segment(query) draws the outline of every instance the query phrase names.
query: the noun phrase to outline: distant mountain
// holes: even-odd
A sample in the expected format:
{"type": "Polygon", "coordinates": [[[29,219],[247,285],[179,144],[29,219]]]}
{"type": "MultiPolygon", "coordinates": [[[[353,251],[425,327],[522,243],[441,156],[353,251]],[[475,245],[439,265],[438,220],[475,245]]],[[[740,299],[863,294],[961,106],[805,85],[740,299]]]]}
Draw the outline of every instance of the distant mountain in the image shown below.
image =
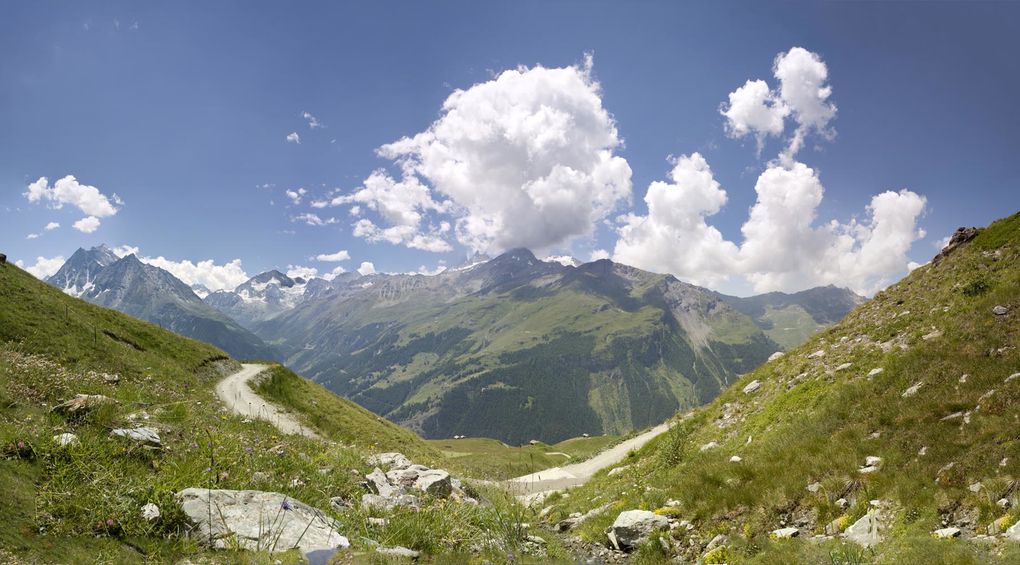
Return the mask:
{"type": "Polygon", "coordinates": [[[282,312],[292,309],[302,301],[308,281],[302,278],[292,278],[276,270],[271,270],[251,278],[231,291],[222,290],[211,293],[204,297],[205,303],[234,319],[243,326],[249,328],[256,323],[270,318],[282,312]]]}
{"type": "Polygon", "coordinates": [[[104,245],[87,250],[79,249],[72,256],[48,282],[74,296],[158,324],[179,334],[215,345],[235,357],[245,359],[272,359],[277,357],[273,349],[256,336],[220,312],[204,303],[190,287],[165,270],[143,263],[133,254],[119,259],[104,245]]]}
{"type": "Polygon", "coordinates": [[[771,339],[778,343],[786,350],[800,345],[816,332],[841,320],[854,308],[863,303],[866,299],[850,290],[830,285],[825,287],[818,287],[791,294],[775,292],[743,298],[723,295],[717,295],[725,302],[739,311],[752,317],[771,339]]]}
{"type": "Polygon", "coordinates": [[[677,410],[706,403],[740,374],[753,369],[779,348],[745,315],[711,292],[675,279],[603,260],[575,267],[539,260],[530,252],[519,248],[498,257],[434,275],[376,275],[332,280],[328,290],[254,327],[257,334],[283,348],[291,367],[374,411],[434,438],[459,434],[494,437],[514,443],[535,439],[554,441],[587,433],[620,433],[662,421],[677,410]]]}

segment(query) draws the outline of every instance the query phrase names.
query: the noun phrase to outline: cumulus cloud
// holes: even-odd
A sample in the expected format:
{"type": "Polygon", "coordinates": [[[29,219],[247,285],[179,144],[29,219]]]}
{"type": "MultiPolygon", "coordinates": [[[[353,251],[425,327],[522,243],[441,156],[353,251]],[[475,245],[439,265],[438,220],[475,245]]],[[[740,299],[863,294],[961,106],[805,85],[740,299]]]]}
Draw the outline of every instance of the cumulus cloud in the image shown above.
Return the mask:
{"type": "Polygon", "coordinates": [[[346,250],[341,250],[334,253],[324,254],[320,254],[315,257],[316,260],[324,262],[338,262],[345,261],[350,259],[350,253],[346,250]]]}
{"type": "Polygon", "coordinates": [[[368,261],[362,263],[356,271],[363,276],[365,276],[376,273],[376,271],[373,263],[368,261]]]}
{"type": "Polygon", "coordinates": [[[49,222],[44,228],[45,231],[51,231],[59,228],[60,224],[57,222],[49,222]]]}
{"type": "Polygon", "coordinates": [[[15,261],[16,265],[41,280],[45,280],[46,278],[55,274],[67,260],[62,256],[58,256],[49,258],[37,256],[35,264],[28,266],[21,260],[15,261]]]}
{"type": "Polygon", "coordinates": [[[867,207],[865,220],[817,222],[817,211],[825,191],[816,171],[802,163],[770,165],[758,178],[755,187],[757,199],[741,229],[743,240],[741,245],[725,240],[715,228],[707,224],[706,217],[719,212],[727,197],[701,156],[680,157],[671,175],[673,183],[653,183],[646,198],[649,208],[648,216],[622,216],[614,260],[658,272],[667,272],[697,284],[718,285],[738,276],[751,283],[756,292],[795,291],[815,286],[831,284],[848,287],[862,294],[872,294],[908,269],[908,252],[913,242],[925,235],[916,225],[924,209],[926,198],[908,190],[888,191],[874,196],[867,207]]]}
{"type": "Polygon", "coordinates": [[[307,194],[307,190],[303,188],[299,188],[296,190],[286,190],[285,194],[290,201],[293,205],[297,205],[301,203],[303,197],[307,194]]]}
{"type": "Polygon", "coordinates": [[[27,240],[31,240],[36,239],[40,237],[40,234],[36,233],[29,233],[26,237],[27,240]]]}
{"type": "Polygon", "coordinates": [[[490,253],[521,246],[539,250],[562,246],[575,238],[591,234],[595,224],[609,215],[618,205],[630,200],[631,170],[626,160],[613,154],[622,143],[612,117],[602,105],[600,86],[593,78],[591,57],[582,64],[563,68],[523,67],[504,71],[491,80],[452,93],[443,104],[441,116],[424,131],[378,148],[378,155],[394,161],[401,173],[395,177],[382,170],[375,171],[355,193],[332,200],[331,205],[361,205],[361,212],[375,212],[380,218],[360,218],[355,225],[355,234],[369,239],[436,251],[449,251],[448,236],[476,251],[490,253]],[[441,222],[445,220],[452,226],[448,235],[441,222]]]}
{"type": "Polygon", "coordinates": [[[313,267],[309,267],[297,265],[288,265],[287,268],[286,275],[291,278],[301,278],[308,279],[315,278],[318,274],[318,269],[313,267]]]}
{"type": "Polygon", "coordinates": [[[114,254],[121,258],[133,254],[138,255],[139,251],[139,247],[127,245],[121,245],[113,248],[112,250],[114,254]]]}
{"type": "Polygon", "coordinates": [[[306,111],[302,113],[302,117],[307,121],[310,129],[317,129],[326,127],[316,117],[309,112],[306,111]]]}
{"type": "Polygon", "coordinates": [[[75,229],[86,234],[90,234],[96,231],[100,226],[101,222],[96,216],[88,216],[75,222],[72,226],[75,229]]]}
{"type": "Polygon", "coordinates": [[[737,139],[750,134],[755,134],[760,154],[765,137],[770,135],[775,136],[781,135],[784,129],[784,121],[790,110],[764,80],[748,80],[745,84],[728,95],[729,103],[721,107],[720,111],[727,119],[727,134],[737,139]]]}
{"type": "Polygon", "coordinates": [[[596,261],[604,259],[610,259],[611,255],[608,250],[602,249],[596,249],[591,252],[589,257],[589,261],[596,261]]]}
{"type": "Polygon", "coordinates": [[[300,137],[298,133],[296,132],[290,132],[286,137],[286,141],[290,143],[300,144],[300,137]]]}
{"type": "MultiPolygon", "coordinates": [[[[66,205],[72,205],[88,216],[74,224],[75,228],[85,233],[92,233],[100,226],[100,218],[112,216],[116,214],[124,202],[115,194],[107,197],[96,187],[79,183],[73,175],[68,175],[56,181],[51,187],[47,177],[41,177],[33,183],[29,184],[28,189],[23,195],[32,203],[46,201],[52,208],[59,209],[66,205]]],[[[50,225],[60,226],[54,222],[50,225]]]]}
{"type": "Polygon", "coordinates": [[[211,259],[194,262],[187,260],[176,261],[168,259],[162,256],[156,257],[139,257],[142,262],[164,269],[188,285],[201,284],[212,291],[221,290],[231,290],[251,278],[244,270],[240,259],[235,259],[222,264],[217,264],[211,259]]]}
{"type": "Polygon", "coordinates": [[[622,216],[618,239],[614,252],[614,259],[631,265],[669,272],[699,285],[714,285],[720,283],[736,270],[737,245],[725,240],[717,229],[707,224],[705,218],[718,212],[728,199],[726,193],[716,181],[706,160],[698,153],[676,159],[670,175],[672,182],[655,181],[649,187],[644,200],[649,208],[646,216],[628,215],[622,216]]]}
{"type": "Polygon", "coordinates": [[[338,223],[337,219],[332,217],[325,219],[314,213],[305,213],[292,217],[292,222],[301,222],[311,226],[324,226],[338,223]]]}

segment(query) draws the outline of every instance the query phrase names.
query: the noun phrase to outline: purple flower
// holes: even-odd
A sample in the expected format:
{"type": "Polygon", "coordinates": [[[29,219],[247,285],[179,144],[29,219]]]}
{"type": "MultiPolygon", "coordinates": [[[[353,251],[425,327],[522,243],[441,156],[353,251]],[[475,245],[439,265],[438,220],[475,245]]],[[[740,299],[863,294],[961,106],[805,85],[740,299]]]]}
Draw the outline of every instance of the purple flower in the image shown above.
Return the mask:
{"type": "Polygon", "coordinates": [[[245,453],[249,454],[249,455],[253,453],[253,448],[249,446],[245,448],[245,453]]]}
{"type": "Polygon", "coordinates": [[[292,509],[292,506],[289,501],[285,498],[281,504],[281,508],[286,511],[292,509]]]}
{"type": "Polygon", "coordinates": [[[115,521],[111,518],[112,519],[107,519],[106,523],[107,527],[111,527],[110,528],[114,527],[115,523],[115,521]]]}
{"type": "Polygon", "coordinates": [[[19,441],[17,444],[17,448],[20,450],[22,450],[26,448],[24,441],[19,441]]]}

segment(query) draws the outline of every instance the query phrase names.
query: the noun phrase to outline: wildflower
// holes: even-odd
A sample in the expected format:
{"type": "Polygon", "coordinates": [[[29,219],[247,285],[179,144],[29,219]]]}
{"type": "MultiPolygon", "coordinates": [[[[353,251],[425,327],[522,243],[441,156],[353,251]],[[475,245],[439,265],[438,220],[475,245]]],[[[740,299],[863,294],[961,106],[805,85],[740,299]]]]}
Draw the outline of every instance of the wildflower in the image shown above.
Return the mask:
{"type": "Polygon", "coordinates": [[[290,504],[289,500],[285,498],[282,502],[281,505],[281,509],[287,511],[292,509],[292,505],[290,504]]]}
{"type": "Polygon", "coordinates": [[[245,448],[245,453],[251,455],[253,452],[254,451],[252,447],[251,448],[250,446],[245,448]]]}
{"type": "Polygon", "coordinates": [[[110,528],[111,528],[115,526],[115,521],[111,518],[110,518],[106,520],[106,526],[110,528]]]}
{"type": "Polygon", "coordinates": [[[18,441],[17,446],[18,450],[24,450],[26,446],[27,445],[23,442],[25,441],[18,441]]]}

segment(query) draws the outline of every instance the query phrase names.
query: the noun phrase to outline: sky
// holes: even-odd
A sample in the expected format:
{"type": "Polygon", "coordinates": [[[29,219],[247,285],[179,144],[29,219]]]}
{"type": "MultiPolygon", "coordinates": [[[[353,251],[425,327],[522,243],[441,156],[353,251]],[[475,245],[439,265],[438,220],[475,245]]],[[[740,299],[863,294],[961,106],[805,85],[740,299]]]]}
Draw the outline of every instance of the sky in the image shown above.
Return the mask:
{"type": "Polygon", "coordinates": [[[528,246],[540,257],[607,258],[738,295],[832,284],[870,295],[932,258],[957,226],[980,226],[1020,210],[1020,109],[1020,3],[456,2],[289,3],[251,2],[50,2],[10,3],[0,21],[0,250],[38,276],[48,276],[76,249],[105,243],[215,291],[272,268],[295,274],[327,276],[347,270],[433,273],[474,255],[528,246]]]}

